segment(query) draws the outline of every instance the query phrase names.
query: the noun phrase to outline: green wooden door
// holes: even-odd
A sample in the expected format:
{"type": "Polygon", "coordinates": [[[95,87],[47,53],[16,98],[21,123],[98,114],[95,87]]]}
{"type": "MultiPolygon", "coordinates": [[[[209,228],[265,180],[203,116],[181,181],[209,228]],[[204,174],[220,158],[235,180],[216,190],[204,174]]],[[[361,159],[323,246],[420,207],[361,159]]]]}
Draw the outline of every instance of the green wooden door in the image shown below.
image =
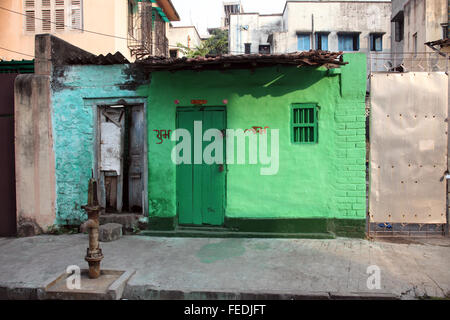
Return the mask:
{"type": "MultiPolygon", "coordinates": [[[[184,225],[209,225],[218,226],[223,225],[224,221],[225,185],[225,174],[224,165],[214,163],[210,165],[206,164],[203,158],[201,164],[194,164],[194,128],[194,121],[202,121],[202,136],[207,129],[214,128],[220,130],[225,130],[225,110],[222,108],[209,108],[205,110],[182,108],[177,111],[177,128],[182,128],[188,130],[191,134],[191,164],[181,164],[177,166],[177,200],[179,224],[184,225]]],[[[211,141],[202,142],[202,150],[211,143],[211,141]]],[[[225,150],[225,141],[222,142],[225,150]]]]}

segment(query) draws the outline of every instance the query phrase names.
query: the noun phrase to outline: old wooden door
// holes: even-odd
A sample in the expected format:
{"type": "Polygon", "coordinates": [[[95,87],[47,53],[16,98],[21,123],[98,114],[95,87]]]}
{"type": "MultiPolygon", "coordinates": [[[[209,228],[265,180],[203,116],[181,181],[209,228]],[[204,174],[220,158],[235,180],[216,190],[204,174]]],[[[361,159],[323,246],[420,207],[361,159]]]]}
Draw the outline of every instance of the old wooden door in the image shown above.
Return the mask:
{"type": "Polygon", "coordinates": [[[145,131],[143,106],[135,106],[131,108],[131,120],[129,134],[130,134],[129,147],[129,157],[128,180],[129,207],[131,212],[140,212],[144,207],[143,202],[144,196],[143,191],[144,193],[144,144],[145,140],[144,137],[145,131]]]}
{"type": "MultiPolygon", "coordinates": [[[[225,185],[225,174],[224,165],[215,163],[210,165],[206,164],[203,158],[201,164],[194,164],[194,139],[201,139],[206,130],[213,128],[224,131],[226,124],[225,108],[210,108],[202,110],[186,108],[180,108],[177,113],[177,128],[182,128],[189,131],[191,135],[191,164],[181,164],[177,166],[177,204],[179,224],[184,225],[209,225],[218,226],[223,225],[224,219],[225,185]],[[194,137],[194,121],[202,121],[202,137],[194,137]]],[[[202,153],[205,147],[209,145],[211,141],[202,142],[202,153]]],[[[223,144],[225,149],[225,140],[223,144]]],[[[223,155],[225,158],[225,151],[223,155]]]]}
{"type": "Polygon", "coordinates": [[[107,107],[101,110],[100,117],[100,169],[101,171],[100,184],[104,186],[104,196],[101,196],[100,203],[105,207],[107,212],[121,212],[123,205],[123,177],[124,173],[123,166],[123,145],[125,129],[125,111],[124,106],[117,106],[113,107],[107,107]]]}
{"type": "Polygon", "coordinates": [[[106,208],[106,213],[143,213],[146,209],[145,203],[146,199],[145,191],[146,187],[145,180],[146,146],[146,132],[144,106],[140,105],[127,106],[121,105],[114,106],[105,106],[100,108],[99,116],[99,123],[100,127],[99,134],[100,141],[99,154],[99,171],[100,202],[102,206],[106,208]]]}

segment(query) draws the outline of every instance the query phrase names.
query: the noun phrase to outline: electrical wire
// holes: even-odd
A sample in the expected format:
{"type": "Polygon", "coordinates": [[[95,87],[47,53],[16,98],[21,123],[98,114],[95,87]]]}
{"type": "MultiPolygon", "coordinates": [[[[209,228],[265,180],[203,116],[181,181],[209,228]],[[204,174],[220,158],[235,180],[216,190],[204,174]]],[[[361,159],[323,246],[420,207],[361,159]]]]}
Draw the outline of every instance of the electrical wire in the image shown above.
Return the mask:
{"type": "MultiPolygon", "coordinates": [[[[129,38],[103,33],[75,27],[67,25],[63,25],[54,21],[44,19],[36,17],[32,17],[33,18],[33,19],[51,23],[60,26],[64,26],[64,27],[89,33],[115,38],[123,40],[129,40],[129,38]]],[[[0,7],[0,9],[16,14],[27,17],[31,17],[31,16],[26,15],[26,14],[9,9],[2,7],[0,7]]],[[[186,49],[186,48],[174,45],[167,45],[170,47],[180,49],[186,49]]],[[[236,51],[228,51],[231,53],[241,54],[244,52],[236,51]]],[[[132,40],[139,41],[133,37],[130,38],[134,39],[132,40]]],[[[154,46],[157,43],[153,43],[154,46]]]]}
{"type": "Polygon", "coordinates": [[[35,58],[35,56],[20,52],[12,50],[6,48],[0,47],[0,49],[11,52],[19,54],[26,56],[33,57],[31,58],[35,58]]]}

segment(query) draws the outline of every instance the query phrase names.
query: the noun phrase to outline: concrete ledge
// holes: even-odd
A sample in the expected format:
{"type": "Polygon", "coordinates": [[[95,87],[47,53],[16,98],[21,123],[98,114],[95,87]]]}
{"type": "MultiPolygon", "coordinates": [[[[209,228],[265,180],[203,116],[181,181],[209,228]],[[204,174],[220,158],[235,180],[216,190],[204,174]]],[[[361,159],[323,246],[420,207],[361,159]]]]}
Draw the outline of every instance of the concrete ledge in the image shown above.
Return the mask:
{"type": "Polygon", "coordinates": [[[34,300],[38,299],[39,295],[39,288],[23,287],[17,286],[9,284],[0,284],[0,300],[34,300]]]}
{"type": "Polygon", "coordinates": [[[127,284],[128,280],[135,274],[135,270],[129,270],[131,271],[127,271],[120,276],[116,281],[114,281],[108,289],[108,293],[110,297],[111,296],[113,300],[119,300],[122,296],[127,284]]]}
{"type": "Polygon", "coordinates": [[[62,274],[45,286],[44,290],[40,291],[39,298],[43,300],[109,300],[119,300],[121,297],[127,282],[134,273],[134,271],[101,270],[101,276],[97,279],[89,279],[87,269],[81,269],[81,289],[68,289],[66,286],[66,280],[69,274],[65,273],[62,274]]]}
{"type": "Polygon", "coordinates": [[[400,297],[389,293],[343,293],[319,292],[281,292],[269,290],[265,292],[213,291],[194,291],[172,290],[157,289],[152,286],[132,286],[128,285],[124,293],[123,298],[131,300],[400,300],[400,297]]]}

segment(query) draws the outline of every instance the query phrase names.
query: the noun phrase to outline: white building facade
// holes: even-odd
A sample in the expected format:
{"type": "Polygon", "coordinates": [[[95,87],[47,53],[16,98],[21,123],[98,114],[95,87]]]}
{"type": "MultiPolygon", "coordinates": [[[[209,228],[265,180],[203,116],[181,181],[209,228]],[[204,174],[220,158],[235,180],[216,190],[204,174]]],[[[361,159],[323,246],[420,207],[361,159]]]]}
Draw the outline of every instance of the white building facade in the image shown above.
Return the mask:
{"type": "Polygon", "coordinates": [[[186,48],[190,48],[193,49],[200,46],[202,42],[201,36],[199,34],[195,26],[183,26],[175,27],[171,26],[167,32],[167,36],[169,44],[169,56],[172,58],[179,58],[184,56],[183,48],[179,46],[180,44],[186,48]]]}
{"type": "Polygon", "coordinates": [[[351,52],[390,52],[391,44],[391,1],[287,1],[282,14],[266,15],[261,15],[257,13],[230,14],[229,39],[229,49],[231,54],[258,53],[287,53],[299,51],[308,51],[312,49],[351,52]]]}

